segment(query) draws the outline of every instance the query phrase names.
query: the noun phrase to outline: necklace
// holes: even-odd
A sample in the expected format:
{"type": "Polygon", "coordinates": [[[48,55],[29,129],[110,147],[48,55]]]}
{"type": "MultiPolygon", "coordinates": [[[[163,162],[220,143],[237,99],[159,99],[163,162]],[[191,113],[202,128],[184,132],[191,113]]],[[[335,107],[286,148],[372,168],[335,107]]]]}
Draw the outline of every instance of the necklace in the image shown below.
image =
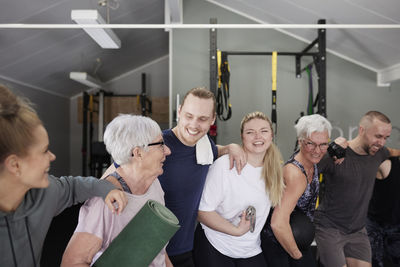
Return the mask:
{"type": "Polygon", "coordinates": [[[302,166],[304,170],[306,178],[308,184],[310,184],[313,178],[314,172],[314,164],[311,163],[311,167],[308,167],[306,166],[310,164],[306,164],[303,162],[307,162],[301,153],[298,153],[295,157],[294,159],[298,161],[302,166]]]}
{"type": "Polygon", "coordinates": [[[307,178],[308,183],[312,183],[311,182],[313,178],[314,172],[314,166],[311,166],[313,167],[306,169],[308,170],[305,170],[307,178]]]}

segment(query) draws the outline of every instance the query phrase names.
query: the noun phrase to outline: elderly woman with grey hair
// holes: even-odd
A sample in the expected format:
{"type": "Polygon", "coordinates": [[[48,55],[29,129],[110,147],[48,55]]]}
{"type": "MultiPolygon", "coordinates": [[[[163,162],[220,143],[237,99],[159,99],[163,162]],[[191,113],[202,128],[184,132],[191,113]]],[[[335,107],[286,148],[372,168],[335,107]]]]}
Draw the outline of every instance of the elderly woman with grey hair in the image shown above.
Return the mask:
{"type": "MultiPolygon", "coordinates": [[[[164,193],[157,178],[163,171],[163,163],[171,150],[164,144],[159,125],[150,118],[140,116],[123,114],[116,117],[107,127],[103,136],[107,151],[113,156],[115,170],[106,172],[105,178],[125,192],[128,199],[128,204],[121,216],[115,216],[105,208],[104,204],[97,198],[90,199],[81,207],[78,225],[67,247],[63,257],[62,266],[89,266],[97,260],[114,239],[150,198],[164,204],[164,193]]],[[[169,266],[170,262],[164,248],[160,252],[149,266],[169,266]]]]}
{"type": "Polygon", "coordinates": [[[310,248],[300,248],[296,243],[290,223],[290,219],[292,212],[296,209],[303,213],[313,222],[315,207],[319,191],[319,181],[317,164],[327,152],[332,127],[329,121],[321,115],[314,114],[301,117],[295,127],[299,144],[299,150],[295,152],[285,164],[283,168],[283,175],[285,183],[285,190],[280,205],[276,206],[273,211],[270,224],[267,224],[262,244],[264,255],[269,266],[277,266],[281,267],[286,266],[317,266],[314,258],[313,260],[310,248]]]}

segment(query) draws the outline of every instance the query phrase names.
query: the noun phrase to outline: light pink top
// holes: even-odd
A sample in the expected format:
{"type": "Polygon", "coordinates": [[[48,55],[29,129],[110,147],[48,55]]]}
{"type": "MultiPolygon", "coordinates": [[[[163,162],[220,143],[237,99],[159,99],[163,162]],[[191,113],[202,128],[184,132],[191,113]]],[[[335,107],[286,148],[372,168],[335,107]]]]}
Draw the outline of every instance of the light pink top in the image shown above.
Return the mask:
{"type": "MultiPolygon", "coordinates": [[[[145,194],[141,195],[136,195],[125,193],[128,199],[128,203],[123,212],[119,215],[113,214],[105,204],[102,198],[96,197],[87,200],[80,210],[78,226],[74,232],[84,232],[92,234],[102,239],[102,244],[101,249],[97,252],[93,258],[91,265],[96,261],[110,244],[111,242],[122,230],[138,212],[149,199],[155,200],[165,205],[164,198],[164,193],[158,179],[156,179],[145,194]]],[[[156,267],[165,266],[165,247],[164,247],[149,266],[156,267]]]]}

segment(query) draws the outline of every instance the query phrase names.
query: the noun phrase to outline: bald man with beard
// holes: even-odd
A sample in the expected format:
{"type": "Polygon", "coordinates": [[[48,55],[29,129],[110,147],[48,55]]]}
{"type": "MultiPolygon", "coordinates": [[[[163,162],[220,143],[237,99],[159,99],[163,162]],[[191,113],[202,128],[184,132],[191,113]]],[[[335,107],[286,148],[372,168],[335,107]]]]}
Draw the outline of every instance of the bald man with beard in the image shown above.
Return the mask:
{"type": "Polygon", "coordinates": [[[381,163],[391,156],[400,156],[400,150],[388,148],[384,146],[391,133],[392,126],[389,118],[379,111],[369,111],[360,119],[358,135],[347,143],[345,159],[341,164],[335,164],[330,156],[325,156],[318,165],[318,169],[324,174],[325,190],[320,205],[315,213],[316,235],[316,240],[321,263],[326,267],[356,266],[365,267],[371,266],[371,249],[365,226],[369,201],[372,195],[376,174],[380,167],[381,163]]]}

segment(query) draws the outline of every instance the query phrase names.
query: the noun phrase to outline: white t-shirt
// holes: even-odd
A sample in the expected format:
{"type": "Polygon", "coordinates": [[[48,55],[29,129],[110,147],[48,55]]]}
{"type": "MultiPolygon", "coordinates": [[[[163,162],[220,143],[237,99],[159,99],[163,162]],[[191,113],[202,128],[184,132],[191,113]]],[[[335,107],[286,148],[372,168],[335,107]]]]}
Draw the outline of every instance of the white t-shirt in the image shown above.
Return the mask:
{"type": "Polygon", "coordinates": [[[221,253],[232,258],[248,258],[261,253],[260,240],[260,233],[267,219],[271,206],[268,193],[266,192],[264,180],[261,177],[262,167],[254,167],[247,163],[239,176],[235,168],[229,171],[229,158],[227,154],[218,159],[211,165],[208,173],[199,208],[202,211],[215,211],[234,225],[238,225],[240,221],[239,215],[250,205],[256,208],[256,223],[254,233],[248,232],[241,236],[232,236],[212,229],[201,223],[206,236],[209,242],[221,253]]]}
{"type": "MultiPolygon", "coordinates": [[[[128,203],[123,212],[119,215],[113,214],[108,208],[102,199],[98,197],[94,197],[86,201],[84,205],[80,209],[78,226],[74,232],[85,232],[93,234],[102,239],[102,245],[100,250],[93,257],[91,265],[96,261],[123,229],[138,212],[149,199],[155,200],[163,204],[164,204],[164,193],[158,180],[156,178],[145,194],[141,195],[136,195],[125,193],[128,200],[128,203]]],[[[164,247],[149,266],[156,267],[165,266],[165,247],[164,247]]]]}

